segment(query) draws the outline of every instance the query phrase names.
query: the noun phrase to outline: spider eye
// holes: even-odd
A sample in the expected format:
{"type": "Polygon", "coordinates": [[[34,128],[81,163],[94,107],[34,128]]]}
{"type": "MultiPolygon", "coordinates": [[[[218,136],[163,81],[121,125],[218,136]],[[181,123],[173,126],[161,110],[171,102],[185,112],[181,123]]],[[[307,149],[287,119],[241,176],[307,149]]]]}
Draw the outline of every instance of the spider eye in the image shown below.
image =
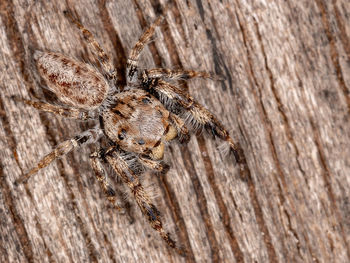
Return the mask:
{"type": "Polygon", "coordinates": [[[138,142],[139,145],[144,145],[145,143],[146,142],[142,139],[141,138],[138,142]]]}
{"type": "Polygon", "coordinates": [[[149,98],[143,98],[142,101],[144,104],[147,104],[151,102],[149,98]]]}
{"type": "Polygon", "coordinates": [[[118,135],[118,139],[121,140],[125,139],[126,135],[126,130],[122,129],[120,133],[118,135]]]}

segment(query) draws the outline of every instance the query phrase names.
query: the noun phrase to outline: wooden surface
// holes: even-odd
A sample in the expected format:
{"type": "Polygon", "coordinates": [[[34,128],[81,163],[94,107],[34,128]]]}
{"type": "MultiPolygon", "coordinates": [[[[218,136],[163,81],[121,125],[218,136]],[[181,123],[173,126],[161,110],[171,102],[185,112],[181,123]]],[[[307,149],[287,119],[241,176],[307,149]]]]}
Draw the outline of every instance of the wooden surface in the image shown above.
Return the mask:
{"type": "Polygon", "coordinates": [[[204,0],[176,1],[170,6],[165,0],[97,1],[51,1],[1,0],[0,5],[0,139],[1,143],[0,198],[0,262],[270,262],[350,262],[350,122],[350,4],[349,0],[250,1],[236,0],[210,1],[204,0]],[[89,165],[88,156],[98,145],[77,150],[37,174],[25,185],[15,187],[13,182],[58,143],[94,125],[65,119],[44,113],[8,99],[12,95],[53,101],[51,94],[45,90],[31,61],[31,53],[34,49],[57,51],[84,61],[94,62],[79,32],[64,18],[62,11],[68,8],[75,10],[82,23],[91,30],[122,72],[127,54],[142,32],[167,6],[166,20],[155,39],[142,55],[141,64],[148,68],[156,66],[214,71],[227,77],[223,83],[206,80],[192,80],[188,84],[191,93],[220,119],[244,150],[247,163],[239,167],[229,158],[225,160],[217,150],[218,143],[205,134],[194,136],[187,146],[171,145],[165,155],[172,168],[166,176],[145,175],[143,181],[157,192],[155,199],[168,229],[189,252],[185,260],[167,247],[142,216],[134,201],[130,199],[131,211],[135,221],[132,225],[128,216],[120,215],[109,207],[89,165]]]}

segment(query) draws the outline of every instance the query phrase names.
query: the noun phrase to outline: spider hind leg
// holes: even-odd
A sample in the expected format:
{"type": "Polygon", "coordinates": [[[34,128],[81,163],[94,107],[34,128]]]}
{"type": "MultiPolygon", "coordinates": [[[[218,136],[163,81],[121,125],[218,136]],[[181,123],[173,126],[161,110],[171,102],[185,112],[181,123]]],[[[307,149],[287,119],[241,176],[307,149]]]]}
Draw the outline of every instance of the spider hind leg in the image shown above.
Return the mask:
{"type": "Polygon", "coordinates": [[[87,111],[69,107],[58,106],[43,102],[24,99],[16,96],[11,96],[13,100],[22,102],[41,111],[48,112],[61,116],[65,118],[70,118],[78,120],[85,121],[92,120],[97,118],[97,114],[96,111],[90,110],[92,111],[87,111]]]}

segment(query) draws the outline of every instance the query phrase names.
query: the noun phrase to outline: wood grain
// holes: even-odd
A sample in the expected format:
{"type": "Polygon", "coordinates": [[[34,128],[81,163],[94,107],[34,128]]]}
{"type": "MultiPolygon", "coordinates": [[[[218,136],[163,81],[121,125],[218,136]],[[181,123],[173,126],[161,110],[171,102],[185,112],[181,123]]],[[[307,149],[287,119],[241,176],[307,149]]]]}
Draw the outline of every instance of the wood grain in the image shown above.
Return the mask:
{"type": "Polygon", "coordinates": [[[218,1],[199,0],[181,1],[150,0],[50,1],[2,0],[0,4],[0,89],[0,164],[0,262],[350,262],[350,256],[350,135],[350,2],[345,0],[255,1],[228,0],[218,1]],[[8,98],[12,95],[55,102],[55,97],[45,89],[31,58],[33,50],[57,51],[93,64],[96,62],[79,32],[62,14],[67,9],[75,11],[80,20],[96,37],[110,55],[121,74],[120,82],[125,82],[125,63],[129,51],[144,29],[161,13],[165,13],[166,20],[157,32],[155,40],[143,52],[141,62],[143,67],[187,68],[214,72],[226,77],[226,81],[192,80],[187,84],[191,94],[207,107],[221,120],[244,151],[245,164],[236,166],[231,158],[224,158],[216,148],[220,143],[204,133],[193,137],[188,145],[171,144],[165,158],[172,168],[166,176],[145,175],[143,181],[154,194],[167,228],[188,251],[187,257],[183,258],[167,247],[142,217],[134,201],[130,200],[134,222],[110,208],[89,166],[88,156],[97,146],[78,149],[37,174],[26,185],[14,186],[14,181],[57,144],[92,126],[94,122],[82,123],[39,112],[8,98]]]}

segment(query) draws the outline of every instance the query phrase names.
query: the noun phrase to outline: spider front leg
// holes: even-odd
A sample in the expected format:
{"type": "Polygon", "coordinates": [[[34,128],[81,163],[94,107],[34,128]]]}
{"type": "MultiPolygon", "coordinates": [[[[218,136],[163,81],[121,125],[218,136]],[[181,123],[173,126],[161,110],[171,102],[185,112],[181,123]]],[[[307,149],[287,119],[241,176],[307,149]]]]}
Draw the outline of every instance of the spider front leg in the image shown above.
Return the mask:
{"type": "Polygon", "coordinates": [[[54,105],[39,101],[34,101],[25,99],[15,96],[11,97],[17,101],[23,102],[28,105],[33,107],[41,111],[49,112],[67,118],[72,118],[78,120],[85,121],[95,119],[97,118],[97,115],[95,111],[87,111],[81,110],[74,108],[68,108],[54,105]]]}
{"type": "Polygon", "coordinates": [[[169,165],[165,163],[158,161],[153,160],[147,157],[139,156],[138,159],[139,162],[145,167],[149,169],[157,172],[162,174],[166,174],[169,169],[169,165]]]}
{"type": "Polygon", "coordinates": [[[19,184],[28,181],[29,177],[37,173],[38,171],[47,166],[51,163],[56,159],[65,155],[74,149],[74,148],[82,146],[87,144],[96,142],[103,134],[102,130],[96,127],[92,129],[85,131],[71,139],[65,141],[61,143],[51,152],[42,159],[41,159],[37,165],[28,172],[18,179],[16,180],[15,184],[19,184]]]}
{"type": "Polygon", "coordinates": [[[103,159],[101,155],[101,151],[97,152],[94,152],[94,153],[90,155],[90,162],[98,181],[99,181],[100,185],[104,192],[109,202],[111,202],[114,208],[121,212],[124,212],[124,210],[120,205],[116,204],[116,193],[115,191],[110,184],[107,178],[107,175],[102,163],[101,164],[101,159],[103,159]]]}
{"type": "Polygon", "coordinates": [[[213,134],[214,138],[216,136],[223,140],[227,142],[236,159],[237,163],[242,163],[242,156],[238,148],[233,141],[229,134],[220,122],[216,118],[213,114],[199,103],[194,100],[188,93],[162,80],[155,79],[147,88],[148,89],[157,96],[158,99],[171,111],[175,112],[196,130],[200,129],[203,127],[213,134]]]}
{"type": "Polygon", "coordinates": [[[84,37],[84,38],[89,44],[91,46],[92,50],[98,58],[98,59],[102,66],[103,70],[107,73],[110,78],[110,79],[115,80],[117,79],[117,71],[113,65],[109,57],[105,52],[100,45],[96,40],[92,33],[87,29],[78,21],[75,19],[69,11],[64,11],[64,15],[74,24],[75,24],[82,33],[84,37]]]}
{"type": "Polygon", "coordinates": [[[235,144],[229,134],[220,122],[216,118],[215,116],[199,103],[193,100],[193,104],[191,104],[186,107],[187,113],[185,114],[185,118],[187,122],[192,124],[193,127],[204,127],[210,132],[211,132],[214,137],[216,136],[223,140],[227,142],[235,158],[237,163],[242,163],[242,155],[239,149],[235,144]]]}
{"type": "Polygon", "coordinates": [[[189,141],[190,137],[188,129],[183,119],[182,119],[178,116],[176,114],[170,113],[169,117],[171,122],[174,126],[177,131],[177,133],[180,143],[186,143],[189,141]]]}
{"type": "Polygon", "coordinates": [[[129,187],[131,192],[134,196],[139,207],[140,207],[141,211],[148,221],[152,228],[156,230],[160,235],[165,242],[171,247],[176,249],[181,255],[185,252],[177,247],[175,241],[171,239],[169,233],[166,233],[161,222],[160,213],[155,206],[151,201],[149,196],[141,184],[138,177],[129,167],[128,162],[124,160],[120,153],[116,150],[110,152],[106,154],[105,158],[125,184],[129,187]]]}
{"type": "Polygon", "coordinates": [[[163,19],[163,16],[161,16],[156,19],[154,23],[149,26],[139,39],[131,51],[129,57],[127,61],[127,65],[126,74],[128,83],[134,83],[138,78],[138,60],[141,53],[144,47],[150,40],[154,34],[155,30],[156,27],[159,26],[163,19]]]}
{"type": "Polygon", "coordinates": [[[215,74],[209,72],[188,70],[178,69],[154,68],[154,69],[144,70],[143,71],[141,77],[141,82],[144,83],[148,83],[153,79],[160,78],[164,79],[180,80],[178,79],[186,80],[194,78],[209,78],[216,81],[221,80],[225,79],[224,78],[215,74]]]}

